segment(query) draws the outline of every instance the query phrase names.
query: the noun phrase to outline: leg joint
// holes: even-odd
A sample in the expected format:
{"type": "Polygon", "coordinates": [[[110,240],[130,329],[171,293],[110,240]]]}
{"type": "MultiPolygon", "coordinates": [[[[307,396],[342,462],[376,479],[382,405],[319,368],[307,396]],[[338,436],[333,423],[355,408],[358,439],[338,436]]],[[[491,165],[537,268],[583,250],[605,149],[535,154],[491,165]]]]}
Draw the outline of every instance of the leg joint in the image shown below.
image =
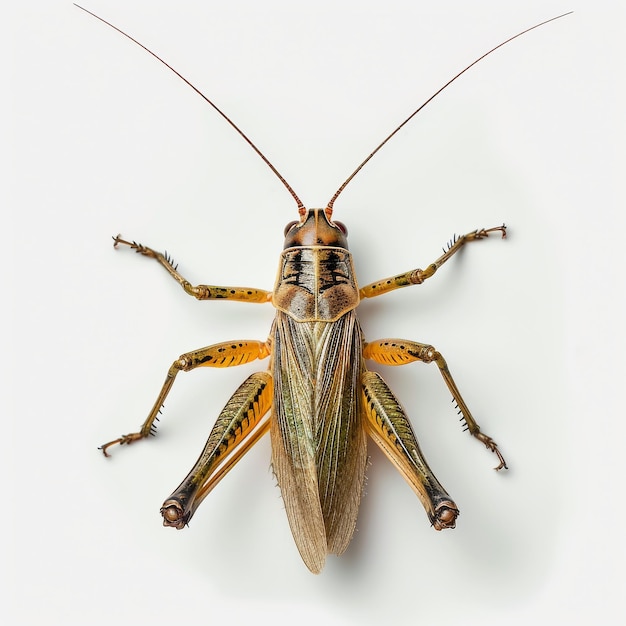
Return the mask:
{"type": "Polygon", "coordinates": [[[185,280],[184,279],[181,283],[185,292],[199,300],[206,300],[211,298],[211,294],[210,289],[204,285],[193,286],[189,281],[185,280]]]}
{"type": "Polygon", "coordinates": [[[180,356],[177,360],[175,360],[170,368],[169,375],[176,375],[180,371],[190,371],[195,365],[194,360],[187,354],[185,354],[180,356]]]}
{"type": "Polygon", "coordinates": [[[409,280],[410,284],[415,285],[422,284],[424,281],[424,274],[423,270],[418,268],[418,269],[412,271],[409,276],[409,280]]]}
{"type": "Polygon", "coordinates": [[[415,358],[425,363],[430,363],[434,361],[438,361],[442,358],[440,353],[431,345],[421,345],[415,350],[409,350],[409,354],[415,358]]]}

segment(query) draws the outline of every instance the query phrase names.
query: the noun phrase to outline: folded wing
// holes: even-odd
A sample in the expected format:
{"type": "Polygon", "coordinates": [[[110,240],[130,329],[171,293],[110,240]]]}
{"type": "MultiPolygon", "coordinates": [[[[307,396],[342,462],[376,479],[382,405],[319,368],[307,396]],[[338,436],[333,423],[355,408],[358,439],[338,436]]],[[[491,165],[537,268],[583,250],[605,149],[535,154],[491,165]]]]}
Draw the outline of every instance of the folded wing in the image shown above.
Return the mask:
{"type": "Polygon", "coordinates": [[[323,567],[327,553],[339,554],[347,548],[354,531],[363,485],[367,455],[365,431],[362,424],[360,382],[362,367],[362,335],[354,312],[349,312],[334,322],[296,322],[283,312],[278,312],[273,329],[273,361],[271,367],[274,380],[274,398],[271,430],[273,467],[280,487],[293,536],[303,559],[311,571],[318,573],[323,567]]]}

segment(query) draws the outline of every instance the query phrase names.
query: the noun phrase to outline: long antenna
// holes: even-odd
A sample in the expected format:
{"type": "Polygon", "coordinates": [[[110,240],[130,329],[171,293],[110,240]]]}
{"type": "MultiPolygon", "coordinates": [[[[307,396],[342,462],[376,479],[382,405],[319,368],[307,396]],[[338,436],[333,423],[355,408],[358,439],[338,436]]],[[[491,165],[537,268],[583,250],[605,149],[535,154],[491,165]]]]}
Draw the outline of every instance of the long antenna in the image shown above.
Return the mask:
{"type": "Polygon", "coordinates": [[[423,103],[379,144],[352,173],[339,188],[329,202],[326,210],[328,214],[332,213],[333,206],[335,201],[345,188],[356,175],[383,146],[419,112],[451,84],[472,67],[489,55],[498,49],[517,38],[539,27],[573,13],[573,11],[568,12],[535,25],[522,31],[506,40],[479,57],[452,78],[446,83],[423,103]]]}
{"type": "Polygon", "coordinates": [[[303,204],[293,189],[275,167],[268,159],[239,127],[216,105],[186,78],[165,61],[152,51],[124,31],[92,12],[79,5],[74,3],[76,7],[84,11],[118,32],[129,39],[147,52],[168,68],[198,94],[212,107],[233,127],[261,158],[283,184],[297,203],[300,214],[304,214],[305,208],[303,204]]]}

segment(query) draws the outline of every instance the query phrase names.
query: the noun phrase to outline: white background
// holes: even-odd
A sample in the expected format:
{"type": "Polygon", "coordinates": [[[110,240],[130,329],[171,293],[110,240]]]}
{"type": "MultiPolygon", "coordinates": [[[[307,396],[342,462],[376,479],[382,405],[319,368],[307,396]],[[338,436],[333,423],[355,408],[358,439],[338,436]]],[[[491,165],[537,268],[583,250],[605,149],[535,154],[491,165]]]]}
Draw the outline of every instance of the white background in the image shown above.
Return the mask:
{"type": "Polygon", "coordinates": [[[2,215],[5,301],[12,317],[3,324],[2,474],[6,482],[2,534],[8,555],[3,615],[10,624],[262,623],[287,624],[435,624],[622,623],[624,574],[623,500],[624,194],[616,176],[624,171],[624,4],[595,1],[457,2],[117,1],[83,0],[87,6],[160,54],[224,109],[257,143],[309,206],[323,206],[349,173],[394,126],[467,63],[517,31],[571,9],[576,13],[515,41],[474,68],[431,104],[360,173],[337,202],[335,217],[347,223],[360,284],[430,263],[451,235],[507,221],[511,237],[472,244],[426,284],[365,303],[359,308],[367,338],[400,336],[433,343],[443,352],[476,419],[499,443],[511,466],[509,474],[492,472],[496,458],[462,432],[435,367],[417,364],[384,372],[409,412],[430,464],[462,509],[456,531],[432,531],[418,501],[384,457],[374,449],[357,532],[348,552],[315,577],[306,570],[293,543],[269,464],[269,441],[261,441],[207,499],[184,532],[162,529],[158,508],[193,464],[219,410],[240,381],[265,363],[229,370],[201,370],[178,377],[156,438],[102,458],[96,446],[140,426],[173,359],[184,351],[232,338],[265,338],[272,320],[271,306],[195,302],[154,263],[110,246],[116,232],[171,253],[191,282],[272,288],[285,223],[297,218],[293,201],[265,165],[197,95],[140,48],[65,1],[33,1],[3,9],[4,94],[2,215]]]}

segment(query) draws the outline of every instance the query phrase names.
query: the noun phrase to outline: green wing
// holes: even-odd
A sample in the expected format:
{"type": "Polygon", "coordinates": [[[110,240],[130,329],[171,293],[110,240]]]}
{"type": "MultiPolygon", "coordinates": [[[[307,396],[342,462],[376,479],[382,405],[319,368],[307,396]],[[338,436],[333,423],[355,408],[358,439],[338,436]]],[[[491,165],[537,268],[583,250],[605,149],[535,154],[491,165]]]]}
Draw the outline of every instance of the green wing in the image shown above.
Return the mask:
{"type": "Polygon", "coordinates": [[[279,311],[273,329],[272,339],[274,394],[271,434],[273,467],[281,490],[294,540],[306,565],[315,573],[322,570],[327,553],[341,554],[347,547],[354,531],[363,486],[366,462],[366,435],[362,423],[360,381],[362,369],[362,334],[354,312],[349,312],[335,322],[297,322],[279,311]]]}

